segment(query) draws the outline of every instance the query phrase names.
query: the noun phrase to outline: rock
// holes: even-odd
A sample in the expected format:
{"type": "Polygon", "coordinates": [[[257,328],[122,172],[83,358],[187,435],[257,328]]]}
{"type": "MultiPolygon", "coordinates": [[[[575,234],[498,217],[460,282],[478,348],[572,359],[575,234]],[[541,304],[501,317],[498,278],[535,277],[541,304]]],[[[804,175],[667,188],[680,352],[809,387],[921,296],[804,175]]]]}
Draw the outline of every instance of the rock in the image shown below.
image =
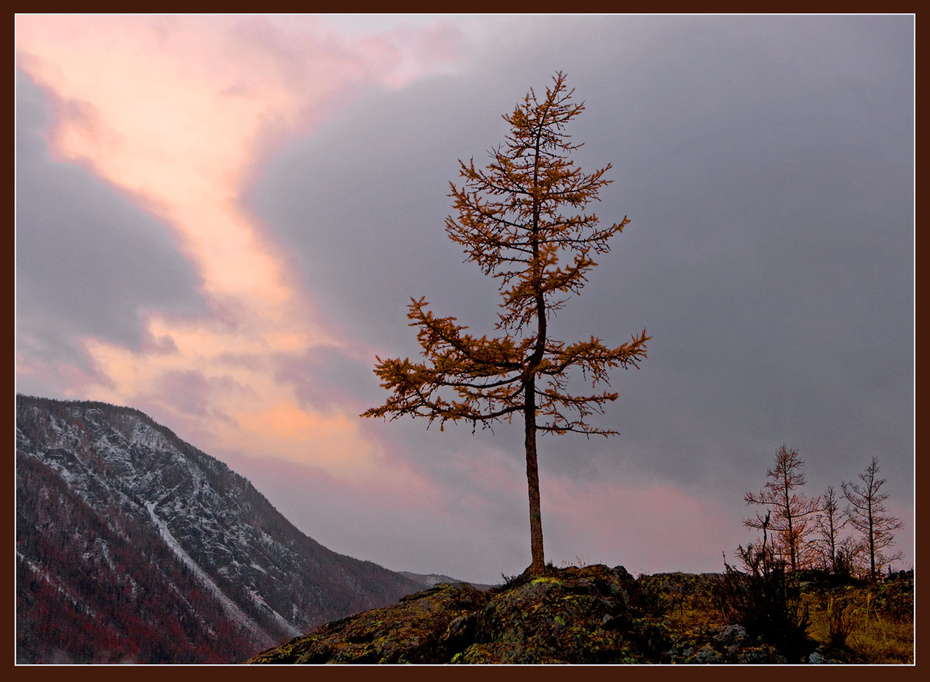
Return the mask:
{"type": "Polygon", "coordinates": [[[252,658],[249,663],[275,663],[572,664],[635,664],[639,663],[732,664],[769,664],[787,661],[772,645],[755,640],[742,625],[706,617],[723,614],[704,604],[718,578],[683,574],[633,577],[622,567],[592,566],[557,569],[549,567],[543,575],[524,574],[483,592],[467,584],[440,584],[404,598],[394,606],[371,610],[328,624],[252,658]],[[684,595],[704,608],[697,619],[683,616],[677,601],[669,600],[668,595],[684,595]]]}
{"type": "Polygon", "coordinates": [[[361,614],[329,623],[312,632],[257,656],[249,661],[253,663],[394,663],[441,662],[451,658],[451,651],[468,631],[468,625],[461,617],[468,616],[487,601],[488,595],[465,583],[443,584],[403,598],[395,606],[370,610],[361,614]]]}
{"type": "MultiPolygon", "coordinates": [[[[404,598],[393,607],[372,610],[328,624],[254,657],[249,663],[552,663],[627,662],[636,654],[631,644],[647,634],[631,609],[629,595],[635,581],[622,567],[612,569],[601,565],[582,568],[553,569],[542,576],[522,575],[509,584],[483,592],[467,584],[443,584],[404,598]]],[[[651,639],[657,639],[656,632],[650,632],[651,639]]]]}
{"type": "Polygon", "coordinates": [[[719,639],[723,644],[737,645],[745,640],[747,636],[747,632],[746,628],[738,624],[733,624],[725,627],[720,633],[719,639]]]}
{"type": "Polygon", "coordinates": [[[715,652],[709,645],[705,645],[698,653],[693,656],[689,663],[709,664],[722,663],[723,661],[722,657],[715,652]]]}

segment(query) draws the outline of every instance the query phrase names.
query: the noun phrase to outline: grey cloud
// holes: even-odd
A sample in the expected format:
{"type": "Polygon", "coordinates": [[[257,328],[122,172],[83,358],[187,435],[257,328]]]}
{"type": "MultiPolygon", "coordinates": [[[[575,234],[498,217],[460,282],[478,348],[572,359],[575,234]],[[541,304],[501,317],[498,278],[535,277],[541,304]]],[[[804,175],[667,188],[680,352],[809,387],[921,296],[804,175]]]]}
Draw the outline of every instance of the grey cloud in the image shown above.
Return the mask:
{"type": "Polygon", "coordinates": [[[349,357],[335,346],[314,346],[299,354],[287,354],[275,359],[275,379],[280,382],[293,385],[299,399],[306,405],[318,410],[325,410],[334,405],[346,406],[359,412],[372,406],[382,398],[376,385],[372,387],[372,364],[349,357]]]}
{"type": "MultiPolygon", "coordinates": [[[[479,18],[488,28],[475,37],[477,61],[459,74],[432,78],[392,92],[355,89],[357,103],[256,170],[256,183],[242,199],[275,241],[283,245],[325,316],[359,344],[401,356],[419,353],[405,314],[409,296],[426,296],[439,314],[456,316],[479,334],[492,332],[498,302],[496,284],[470,265],[442,229],[459,158],[485,163],[488,149],[502,141],[507,127],[501,119],[530,87],[542,91],[559,68],[588,107],[572,129],[583,169],[614,165],[597,211],[604,222],[632,218],[583,291],[553,322],[554,333],[568,340],[595,334],[616,345],[644,327],[654,336],[641,370],[615,371],[613,385],[621,396],[599,421],[623,434],[617,439],[542,438],[541,477],[604,482],[671,483],[689,493],[718,502],[740,532],[744,492],[761,486],[775,450],[783,442],[796,446],[807,463],[808,494],[856,477],[877,454],[894,502],[910,512],[913,501],[914,18],[904,16],[571,16],[479,18]]],[[[17,88],[17,315],[21,345],[86,366],[73,338],[88,333],[136,348],[155,349],[159,341],[143,337],[137,314],[149,305],[184,313],[199,309],[196,275],[171,246],[162,226],[78,166],[51,163],[39,133],[49,113],[41,91],[20,74],[17,88]]],[[[423,421],[404,420],[386,424],[366,419],[361,427],[443,490],[446,519],[463,519],[473,499],[481,499],[481,526],[467,542],[430,533],[421,510],[384,510],[371,522],[364,489],[333,502],[331,482],[321,476],[307,483],[298,467],[276,472],[255,461],[248,475],[278,490],[287,512],[326,545],[368,558],[372,538],[388,538],[391,567],[482,575],[491,566],[523,567],[526,502],[462,474],[472,460],[499,451],[501,476],[522,485],[520,428],[516,425],[472,435],[469,425],[427,430],[423,421]],[[437,566],[437,547],[453,546],[464,554],[437,566]],[[414,526],[416,549],[393,538],[414,526]]],[[[334,403],[360,410],[386,398],[368,364],[332,347],[275,359],[276,377],[291,382],[301,400],[318,410],[334,403]]],[[[204,428],[203,398],[218,386],[194,371],[170,375],[150,394],[134,396],[134,405],[157,415],[175,395],[190,416],[189,432],[204,428]]],[[[708,547],[707,556],[657,570],[720,570],[720,546],[708,547]]],[[[571,523],[551,517],[543,498],[544,527],[570,532],[571,523]]],[[[212,308],[213,321],[236,324],[236,309],[212,308]]],[[[257,23],[249,40],[265,47],[267,35],[257,23]]],[[[278,53],[287,76],[290,47],[278,53]]]]}
{"type": "Polygon", "coordinates": [[[445,237],[442,227],[447,210],[448,181],[456,175],[456,156],[440,151],[449,145],[450,128],[465,136],[468,129],[448,117],[465,118],[467,93],[457,91],[448,79],[438,79],[394,94],[376,93],[310,138],[301,141],[269,164],[260,184],[252,193],[251,204],[266,224],[274,225],[302,263],[308,288],[319,297],[327,314],[361,342],[387,338],[400,345],[408,338],[404,316],[409,298],[445,290],[453,272],[467,272],[460,253],[445,237]]]}
{"type": "Polygon", "coordinates": [[[50,98],[23,73],[18,71],[16,107],[17,134],[16,181],[16,212],[17,320],[20,331],[58,349],[62,356],[76,356],[72,341],[81,336],[95,336],[136,349],[152,343],[143,329],[141,316],[146,309],[157,307],[178,314],[190,314],[202,309],[202,300],[197,292],[198,278],[190,263],[179,254],[164,225],[135,206],[114,189],[76,165],[55,163],[49,156],[42,134],[50,119],[50,98]]]}
{"type": "Polygon", "coordinates": [[[442,312],[489,332],[497,304],[495,287],[462,258],[441,227],[448,210],[447,181],[457,179],[457,158],[486,160],[486,150],[504,139],[501,118],[531,86],[542,91],[554,70],[563,68],[588,108],[573,129],[583,168],[615,165],[598,212],[603,220],[632,219],[581,295],[560,314],[554,327],[567,335],[594,333],[617,345],[644,326],[654,337],[644,368],[615,375],[621,397],[604,419],[625,434],[612,441],[547,440],[552,467],[566,473],[576,466],[575,450],[586,452],[590,476],[631,466],[693,484],[724,488],[759,477],[781,441],[794,442],[808,458],[812,482],[850,477],[873,447],[883,444],[896,495],[907,498],[911,481],[912,139],[911,24],[906,17],[684,17],[534,18],[537,36],[489,50],[480,72],[426,81],[396,93],[376,93],[272,162],[250,198],[256,211],[277,228],[305,265],[308,287],[320,295],[328,312],[362,341],[415,354],[415,332],[406,326],[406,297],[424,295],[442,312]]]}
{"type": "Polygon", "coordinates": [[[204,416],[208,414],[210,388],[210,380],[199,372],[193,370],[168,372],[160,377],[154,393],[158,398],[169,403],[176,411],[192,415],[204,416]]]}

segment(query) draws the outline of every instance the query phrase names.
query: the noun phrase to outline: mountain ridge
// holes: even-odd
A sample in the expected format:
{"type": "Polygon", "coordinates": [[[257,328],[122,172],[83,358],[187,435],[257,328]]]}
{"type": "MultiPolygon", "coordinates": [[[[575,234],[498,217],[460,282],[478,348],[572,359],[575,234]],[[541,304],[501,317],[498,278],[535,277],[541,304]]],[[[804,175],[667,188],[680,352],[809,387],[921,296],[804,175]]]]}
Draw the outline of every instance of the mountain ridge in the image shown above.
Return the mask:
{"type": "Polygon", "coordinates": [[[296,528],[246,479],[139,410],[92,401],[67,401],[16,395],[17,546],[17,658],[18,662],[136,660],[142,662],[237,662],[269,646],[331,620],[388,603],[422,588],[424,583],[372,563],[333,552],[296,528]],[[145,647],[133,631],[146,631],[159,642],[145,647]],[[175,613],[159,613],[158,602],[171,606],[175,613]],[[64,624],[58,633],[49,620],[54,617],[64,624]],[[153,634],[158,629],[173,633],[172,638],[153,634]]]}

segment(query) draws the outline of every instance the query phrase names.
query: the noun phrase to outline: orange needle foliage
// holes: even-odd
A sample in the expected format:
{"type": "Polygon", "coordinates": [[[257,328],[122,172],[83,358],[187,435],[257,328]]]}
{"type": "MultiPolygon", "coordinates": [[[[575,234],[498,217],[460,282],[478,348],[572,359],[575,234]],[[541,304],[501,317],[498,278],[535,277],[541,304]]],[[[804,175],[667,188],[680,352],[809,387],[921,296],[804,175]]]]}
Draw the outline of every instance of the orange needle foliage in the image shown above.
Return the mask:
{"type": "Polygon", "coordinates": [[[484,170],[460,161],[461,188],[449,183],[456,215],[446,218],[446,232],[485,273],[499,279],[502,299],[496,327],[500,336],[475,338],[452,317],[439,317],[428,310],[426,299],[410,299],[409,312],[410,326],[417,327],[424,362],[378,358],[375,372],[391,395],[384,405],[367,410],[362,416],[377,417],[411,415],[439,421],[464,421],[485,426],[523,414],[531,525],[532,572],[544,571],[536,444],[537,431],[561,434],[572,432],[610,436],[617,432],[590,425],[586,419],[617,398],[617,393],[597,388],[609,385],[609,369],[635,367],[646,355],[646,330],[619,347],[610,348],[597,338],[569,343],[548,338],[548,318],[584,287],[587,271],[596,265],[591,255],[609,252],[609,239],[629,223],[629,219],[599,229],[597,216],[585,210],[609,181],[603,177],[611,165],[586,175],[569,157],[581,144],[572,144],[564,126],[584,110],[584,104],[572,102],[573,90],[567,90],[563,73],[556,73],[541,102],[532,89],[511,114],[502,116],[512,126],[504,144],[491,151],[491,162],[484,170]],[[583,396],[567,393],[566,371],[578,367],[592,383],[592,392],[583,396]]]}

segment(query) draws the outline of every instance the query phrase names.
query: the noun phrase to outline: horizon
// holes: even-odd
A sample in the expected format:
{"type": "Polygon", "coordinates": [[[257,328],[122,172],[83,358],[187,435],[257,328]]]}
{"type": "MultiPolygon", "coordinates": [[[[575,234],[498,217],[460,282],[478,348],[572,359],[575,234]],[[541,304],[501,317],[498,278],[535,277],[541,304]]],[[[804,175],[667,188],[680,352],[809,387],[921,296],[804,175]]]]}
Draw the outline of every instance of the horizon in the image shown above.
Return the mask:
{"type": "Polygon", "coordinates": [[[809,498],[857,477],[877,455],[890,511],[906,524],[895,536],[903,569],[915,564],[914,19],[911,15],[800,16],[522,15],[16,15],[16,21],[16,392],[57,400],[97,401],[137,409],[249,480],[295,527],[330,549],[386,568],[484,583],[521,572],[531,562],[520,425],[473,433],[467,424],[427,430],[423,420],[380,421],[358,417],[387,398],[374,373],[375,357],[419,357],[419,348],[405,316],[408,299],[425,296],[437,314],[455,316],[479,335],[492,332],[499,301],[495,280],[482,276],[443,230],[460,159],[482,166],[507,132],[501,119],[532,88],[540,93],[560,69],[586,109],[569,129],[582,171],[613,165],[597,211],[603,225],[631,217],[582,290],[551,323],[567,342],[594,335],[615,346],[643,328],[653,337],[641,369],[612,371],[610,386],[621,394],[596,424],[621,431],[617,438],[544,437],[539,440],[543,530],[547,562],[622,565],[632,573],[716,572],[756,535],[741,523],[752,514],[742,495],[761,488],[778,446],[794,446],[804,461],[809,498]]]}

